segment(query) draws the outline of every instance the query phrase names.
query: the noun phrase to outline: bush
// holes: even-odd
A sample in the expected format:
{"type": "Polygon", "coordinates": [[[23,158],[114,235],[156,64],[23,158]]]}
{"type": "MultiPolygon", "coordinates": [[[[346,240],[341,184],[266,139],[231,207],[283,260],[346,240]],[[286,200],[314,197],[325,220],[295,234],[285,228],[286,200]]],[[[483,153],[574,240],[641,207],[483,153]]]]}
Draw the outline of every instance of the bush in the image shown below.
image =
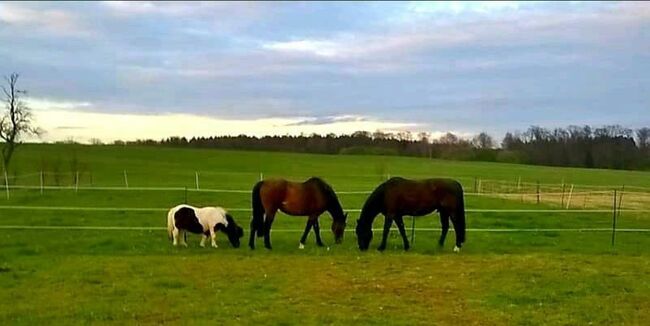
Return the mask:
{"type": "Polygon", "coordinates": [[[525,155],[524,153],[517,151],[506,150],[502,150],[497,153],[496,157],[496,161],[498,162],[505,163],[512,163],[521,164],[526,162],[525,155]]]}

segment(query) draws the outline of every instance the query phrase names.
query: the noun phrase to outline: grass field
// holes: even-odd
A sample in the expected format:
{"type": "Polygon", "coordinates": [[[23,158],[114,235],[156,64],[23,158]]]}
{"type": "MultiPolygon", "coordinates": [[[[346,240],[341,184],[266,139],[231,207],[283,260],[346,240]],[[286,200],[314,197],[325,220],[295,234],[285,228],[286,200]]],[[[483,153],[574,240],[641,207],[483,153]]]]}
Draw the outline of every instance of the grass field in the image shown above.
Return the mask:
{"type": "MultiPolygon", "coordinates": [[[[619,232],[612,248],[610,231],[578,232],[566,229],[611,228],[612,212],[560,212],[512,213],[498,210],[559,210],[559,203],[548,199],[539,204],[517,197],[467,196],[468,241],[460,254],[452,253],[454,234],[450,233],[445,249],[436,247],[437,230],[417,230],[412,250],[404,253],[396,229],[391,234],[387,251],[376,252],[378,231],[369,252],[358,252],[353,228],[366,194],[340,194],[342,205],[351,212],[344,244],[334,245],[329,227],[331,219],[325,214],[322,219],[324,240],[331,250],[316,247],[312,233],[305,250],[298,250],[298,240],[306,219],[280,215],[274,224],[273,251],[230,248],[225,237],[218,237],[219,249],[198,248],[198,236],[189,238],[190,248],[172,248],[164,230],[167,208],[185,201],[193,205],[217,205],[232,209],[247,209],[250,205],[249,193],[124,190],[90,190],[85,187],[125,186],[124,173],[126,169],[129,187],[195,187],[197,171],[201,188],[249,190],[260,177],[285,176],[298,181],[312,175],[324,177],[338,191],[370,191],[388,176],[445,176],[460,179],[467,192],[472,192],[477,178],[512,182],[552,184],[566,183],[605,189],[616,186],[650,187],[650,172],[575,169],[474,162],[457,162],[398,157],[321,155],[135,147],[63,145],[26,145],[17,152],[11,174],[14,185],[40,185],[40,170],[59,173],[44,174],[45,185],[69,186],[75,184],[73,177],[79,171],[79,190],[11,189],[10,199],[0,198],[0,226],[56,227],[52,229],[0,229],[0,324],[77,324],[81,323],[192,324],[349,324],[353,323],[374,324],[645,324],[650,318],[650,232],[619,232]],[[123,210],[34,210],[20,206],[118,208],[123,210]],[[55,229],[64,226],[118,227],[144,229],[78,230],[55,229]],[[565,229],[553,231],[504,232],[509,229],[565,229]]],[[[650,229],[650,212],[625,210],[618,219],[619,229],[650,229]]],[[[439,228],[438,217],[427,216],[417,219],[417,229],[439,228]]],[[[249,212],[233,210],[234,218],[248,231],[249,212]]],[[[647,210],[642,201],[628,208],[647,210]]],[[[375,227],[384,221],[378,218],[375,227]]]]}

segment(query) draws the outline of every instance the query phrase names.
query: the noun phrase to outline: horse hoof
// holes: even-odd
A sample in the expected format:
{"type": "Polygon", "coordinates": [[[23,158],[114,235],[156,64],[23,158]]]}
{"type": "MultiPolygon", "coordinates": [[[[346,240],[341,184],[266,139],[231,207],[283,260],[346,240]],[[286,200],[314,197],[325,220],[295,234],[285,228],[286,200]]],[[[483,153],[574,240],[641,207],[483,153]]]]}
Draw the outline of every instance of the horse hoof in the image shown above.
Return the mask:
{"type": "Polygon", "coordinates": [[[320,247],[324,247],[324,244],[322,243],[318,243],[316,244],[320,247]]]}
{"type": "Polygon", "coordinates": [[[218,245],[215,244],[211,246],[214,248],[218,248],[218,245]]]}
{"type": "Polygon", "coordinates": [[[379,251],[384,251],[386,247],[385,246],[381,246],[376,249],[379,251]]]}
{"type": "Polygon", "coordinates": [[[456,246],[455,246],[453,250],[453,252],[459,253],[460,251],[460,247],[456,246]]]}
{"type": "Polygon", "coordinates": [[[410,249],[410,245],[406,245],[405,247],[404,245],[404,250],[407,251],[411,250],[410,249]]]}
{"type": "Polygon", "coordinates": [[[304,249],[305,248],[304,244],[300,243],[298,248],[300,249],[304,249]]]}

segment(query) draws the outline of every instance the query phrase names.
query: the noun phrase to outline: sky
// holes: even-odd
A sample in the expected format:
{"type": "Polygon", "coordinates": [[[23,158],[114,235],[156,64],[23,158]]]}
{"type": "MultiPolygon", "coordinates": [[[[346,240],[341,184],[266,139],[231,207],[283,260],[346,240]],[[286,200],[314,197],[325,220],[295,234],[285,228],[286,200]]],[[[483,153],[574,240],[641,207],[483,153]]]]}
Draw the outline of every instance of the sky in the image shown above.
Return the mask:
{"type": "Polygon", "coordinates": [[[432,2],[333,2],[165,3],[119,2],[0,2],[0,74],[20,73],[19,86],[29,92],[25,101],[34,111],[36,124],[44,130],[41,141],[71,140],[86,142],[93,137],[105,141],[184,136],[350,133],[359,130],[430,132],[434,137],[451,131],[466,138],[483,130],[499,138],[507,131],[524,130],[533,124],[551,128],[572,125],[620,124],[631,129],[650,125],[650,3],[614,2],[432,2]]]}

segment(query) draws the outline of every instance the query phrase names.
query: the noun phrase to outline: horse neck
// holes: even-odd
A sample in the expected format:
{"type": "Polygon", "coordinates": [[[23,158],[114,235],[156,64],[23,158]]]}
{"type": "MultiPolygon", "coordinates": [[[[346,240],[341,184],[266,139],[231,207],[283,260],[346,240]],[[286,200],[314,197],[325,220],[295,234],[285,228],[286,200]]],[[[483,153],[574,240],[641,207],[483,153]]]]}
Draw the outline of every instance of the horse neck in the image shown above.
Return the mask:
{"type": "Polygon", "coordinates": [[[377,189],[373,191],[364,204],[360,214],[359,222],[366,223],[371,226],[375,218],[380,212],[383,205],[383,201],[384,193],[383,189],[377,189]]]}
{"type": "Polygon", "coordinates": [[[366,206],[365,205],[360,214],[359,221],[364,224],[371,225],[374,221],[374,220],[379,213],[379,211],[373,207],[366,206]]]}
{"type": "Polygon", "coordinates": [[[340,203],[336,197],[332,197],[328,202],[328,205],[327,210],[330,214],[334,220],[341,220],[345,217],[344,216],[343,210],[340,204],[340,203]]]}

